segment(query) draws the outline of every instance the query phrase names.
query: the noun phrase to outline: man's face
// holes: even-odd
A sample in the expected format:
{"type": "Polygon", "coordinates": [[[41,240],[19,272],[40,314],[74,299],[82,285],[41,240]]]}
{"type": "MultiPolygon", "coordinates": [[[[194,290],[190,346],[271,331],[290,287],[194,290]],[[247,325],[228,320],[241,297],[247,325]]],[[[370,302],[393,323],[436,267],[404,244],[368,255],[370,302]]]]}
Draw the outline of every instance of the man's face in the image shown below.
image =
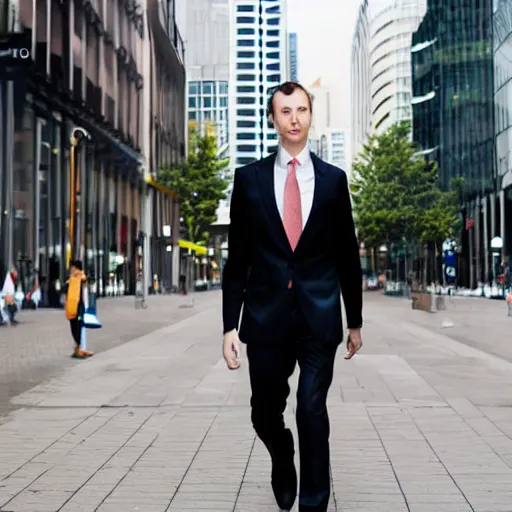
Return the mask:
{"type": "Polygon", "coordinates": [[[307,143],[309,130],[311,123],[311,113],[308,96],[303,90],[298,88],[290,95],[286,95],[279,91],[274,95],[273,104],[274,115],[270,114],[270,119],[279,135],[281,143],[295,145],[304,145],[307,143]]]}

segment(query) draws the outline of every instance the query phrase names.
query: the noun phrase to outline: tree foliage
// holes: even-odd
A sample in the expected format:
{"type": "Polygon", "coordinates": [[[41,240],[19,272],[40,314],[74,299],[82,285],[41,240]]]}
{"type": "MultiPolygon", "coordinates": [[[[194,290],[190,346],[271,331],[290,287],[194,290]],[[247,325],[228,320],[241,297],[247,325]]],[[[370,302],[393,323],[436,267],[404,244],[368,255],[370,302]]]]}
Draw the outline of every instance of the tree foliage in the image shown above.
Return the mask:
{"type": "Polygon", "coordinates": [[[209,230],[211,225],[216,219],[216,212],[220,201],[226,198],[226,191],[229,183],[224,177],[224,171],[228,164],[228,159],[219,159],[217,155],[217,145],[215,137],[210,135],[200,136],[196,129],[191,129],[189,135],[189,151],[187,159],[182,166],[174,168],[161,168],[158,179],[160,183],[173,190],[179,198],[180,204],[180,215],[183,219],[187,238],[190,242],[206,245],[210,237],[209,230]]]}
{"type": "Polygon", "coordinates": [[[392,126],[385,133],[372,135],[355,162],[353,168],[353,178],[351,186],[359,237],[368,246],[375,246],[385,243],[400,242],[404,240],[417,243],[438,243],[456,234],[459,222],[457,189],[460,185],[457,180],[454,190],[446,191],[440,189],[439,182],[439,172],[436,162],[425,161],[424,157],[418,155],[418,148],[409,140],[410,122],[402,122],[392,126]]]}

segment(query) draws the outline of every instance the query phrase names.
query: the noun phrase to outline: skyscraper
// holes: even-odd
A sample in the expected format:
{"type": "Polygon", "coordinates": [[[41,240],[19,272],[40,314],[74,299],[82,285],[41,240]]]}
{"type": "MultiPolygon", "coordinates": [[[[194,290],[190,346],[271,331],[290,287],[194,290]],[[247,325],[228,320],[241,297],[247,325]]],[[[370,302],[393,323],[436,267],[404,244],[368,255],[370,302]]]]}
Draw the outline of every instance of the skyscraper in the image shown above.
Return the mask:
{"type": "Polygon", "coordinates": [[[351,121],[351,150],[352,158],[354,158],[362,151],[363,145],[366,141],[371,129],[371,99],[370,88],[371,78],[369,48],[370,40],[370,20],[368,0],[364,0],[360,7],[352,44],[351,67],[351,106],[352,110],[351,121]]]}
{"type": "Polygon", "coordinates": [[[278,139],[277,134],[268,121],[267,112],[267,102],[271,89],[288,78],[288,59],[286,21],[286,0],[230,0],[230,57],[229,92],[230,160],[231,170],[266,156],[277,149],[278,139]]]}
{"type": "Polygon", "coordinates": [[[389,6],[372,16],[370,27],[371,36],[370,45],[371,87],[371,123],[373,131],[382,132],[397,122],[412,119],[412,110],[411,49],[412,35],[417,29],[426,11],[426,0],[394,0],[389,6]]]}
{"type": "Polygon", "coordinates": [[[462,209],[464,230],[462,235],[461,262],[458,272],[458,284],[474,287],[478,281],[486,282],[491,266],[489,247],[490,240],[498,231],[500,224],[499,207],[495,198],[496,186],[494,144],[494,102],[492,36],[492,1],[466,0],[429,0],[427,13],[413,38],[412,54],[414,95],[413,104],[414,115],[413,130],[414,140],[419,143],[426,157],[436,161],[439,166],[442,188],[451,188],[453,178],[463,178],[464,184],[462,209]]]}
{"type": "Polygon", "coordinates": [[[351,77],[352,115],[352,158],[357,157],[370,134],[375,131],[382,132],[396,122],[412,119],[412,107],[411,54],[410,50],[413,31],[417,29],[426,10],[426,0],[389,0],[389,2],[373,2],[370,9],[368,0],[364,0],[359,13],[352,45],[351,77]]]}
{"type": "Polygon", "coordinates": [[[298,49],[297,44],[297,33],[289,33],[289,53],[290,75],[290,80],[297,82],[298,80],[298,57],[297,53],[298,49]]]}
{"type": "Polygon", "coordinates": [[[219,154],[223,156],[228,152],[228,93],[229,53],[229,8],[228,0],[187,0],[186,5],[187,48],[186,55],[188,86],[188,112],[189,128],[196,128],[203,134],[209,133],[216,136],[219,154]]]}

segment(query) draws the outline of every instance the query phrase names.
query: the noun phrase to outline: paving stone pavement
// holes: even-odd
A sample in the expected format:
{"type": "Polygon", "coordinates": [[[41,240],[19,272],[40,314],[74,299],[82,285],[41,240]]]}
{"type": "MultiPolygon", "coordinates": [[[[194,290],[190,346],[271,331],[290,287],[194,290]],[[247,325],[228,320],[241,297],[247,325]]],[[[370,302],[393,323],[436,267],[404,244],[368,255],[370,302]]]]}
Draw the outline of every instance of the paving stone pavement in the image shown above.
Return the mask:
{"type": "MultiPolygon", "coordinates": [[[[9,402],[12,397],[57,374],[66,368],[81,363],[69,357],[73,348],[69,325],[63,310],[41,309],[36,311],[22,311],[18,316],[20,324],[15,327],[0,327],[0,415],[9,410],[9,402]]],[[[186,297],[176,295],[150,296],[148,302],[150,307],[145,310],[134,308],[134,297],[121,297],[109,299],[99,299],[98,304],[99,317],[103,324],[103,329],[88,333],[88,347],[97,353],[115,347],[165,326],[190,316],[216,299],[209,293],[193,293],[186,297]],[[192,304],[194,300],[194,308],[180,307],[192,304]]]]}
{"type": "MultiPolygon", "coordinates": [[[[269,483],[270,465],[268,455],[250,427],[249,390],[246,359],[239,371],[227,371],[221,359],[220,295],[216,292],[216,302],[184,320],[162,328],[68,368],[58,376],[12,399],[17,407],[0,427],[0,511],[5,512],[123,512],[212,511],[235,512],[277,512],[269,483]]],[[[490,353],[481,351],[413,322],[395,302],[378,295],[366,295],[363,351],[349,362],[339,356],[329,399],[331,424],[332,490],[330,511],[387,512],[512,512],[512,364],[490,353]]],[[[297,377],[295,373],[286,418],[292,429],[297,377]]]]}

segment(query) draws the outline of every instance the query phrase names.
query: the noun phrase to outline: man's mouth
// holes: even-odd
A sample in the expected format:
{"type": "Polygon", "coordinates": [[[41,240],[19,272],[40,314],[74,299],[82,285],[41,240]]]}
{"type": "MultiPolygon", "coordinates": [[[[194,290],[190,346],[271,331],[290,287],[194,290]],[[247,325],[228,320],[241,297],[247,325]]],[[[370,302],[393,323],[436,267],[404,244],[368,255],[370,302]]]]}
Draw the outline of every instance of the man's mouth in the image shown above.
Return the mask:
{"type": "Polygon", "coordinates": [[[296,135],[300,133],[300,130],[298,129],[292,129],[294,130],[290,130],[289,133],[293,135],[296,135]]]}

